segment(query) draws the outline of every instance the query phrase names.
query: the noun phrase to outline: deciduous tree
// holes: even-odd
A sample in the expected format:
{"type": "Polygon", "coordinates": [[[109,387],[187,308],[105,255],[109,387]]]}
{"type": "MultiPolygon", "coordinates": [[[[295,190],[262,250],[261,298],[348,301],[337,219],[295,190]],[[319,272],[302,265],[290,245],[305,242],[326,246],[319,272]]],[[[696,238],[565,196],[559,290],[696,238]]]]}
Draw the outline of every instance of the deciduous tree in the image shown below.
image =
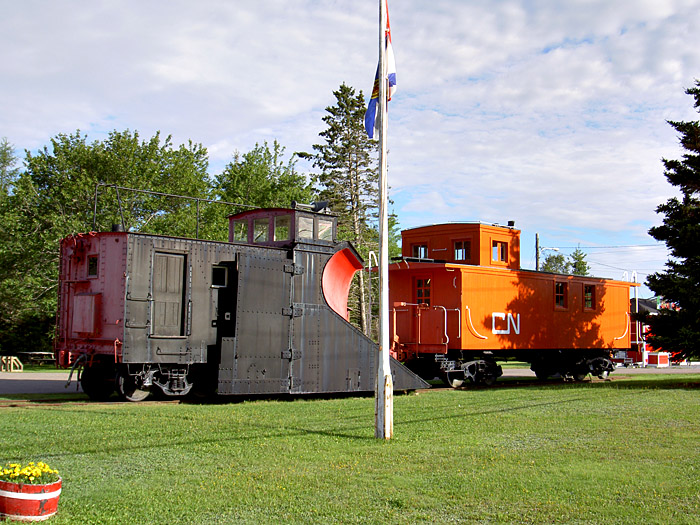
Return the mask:
{"type": "Polygon", "coordinates": [[[296,170],[296,160],[292,158],[285,162],[283,158],[285,149],[275,139],[271,148],[266,141],[261,145],[257,143],[252,150],[246,153],[235,152],[232,160],[217,178],[217,196],[225,201],[259,207],[289,207],[292,201],[310,203],[316,196],[312,182],[296,170]]]}
{"type": "Polygon", "coordinates": [[[124,218],[125,226],[130,230],[195,236],[195,215],[192,202],[141,194],[121,194],[121,213],[114,194],[101,200],[96,219],[93,224],[93,207],[96,182],[205,198],[210,196],[210,183],[206,172],[208,165],[207,152],[201,145],[190,143],[175,148],[169,137],[162,141],[159,134],[142,141],[137,132],[113,131],[105,141],[88,142],[86,136],[80,133],[56,135],[49,145],[35,153],[26,152],[25,169],[14,182],[12,193],[5,198],[0,206],[0,219],[3,223],[0,253],[0,333],[4,348],[9,342],[14,350],[35,349],[36,345],[50,345],[50,335],[56,310],[57,267],[59,240],[67,235],[107,228],[124,218]],[[32,327],[33,332],[26,334],[26,326],[32,327]]]}

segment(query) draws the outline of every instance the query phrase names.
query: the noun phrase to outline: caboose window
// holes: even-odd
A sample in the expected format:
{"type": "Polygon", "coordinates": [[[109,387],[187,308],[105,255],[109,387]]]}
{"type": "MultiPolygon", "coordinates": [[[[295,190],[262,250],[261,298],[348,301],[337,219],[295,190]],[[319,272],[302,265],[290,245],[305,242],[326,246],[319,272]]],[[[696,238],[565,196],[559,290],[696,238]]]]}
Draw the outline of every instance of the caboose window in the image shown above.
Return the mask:
{"type": "Polygon", "coordinates": [[[508,243],[499,241],[493,241],[492,246],[492,261],[501,262],[507,262],[508,248],[508,243]]]}
{"type": "Polygon", "coordinates": [[[428,249],[427,245],[423,244],[417,244],[412,246],[412,256],[416,258],[428,258],[428,249]]]}
{"type": "Polygon", "coordinates": [[[298,217],[298,239],[313,239],[313,219],[309,217],[298,217]]]}
{"type": "Polygon", "coordinates": [[[319,240],[332,241],[333,239],[333,222],[328,220],[323,219],[319,219],[318,221],[319,237],[318,235],[319,240]]]}
{"type": "Polygon", "coordinates": [[[416,279],[416,298],[415,302],[418,304],[430,305],[431,301],[431,281],[430,277],[425,279],[416,279]]]}
{"type": "Polygon", "coordinates": [[[567,308],[567,303],[568,287],[567,283],[561,282],[555,282],[555,306],[559,308],[567,308]]]}
{"type": "Polygon", "coordinates": [[[238,220],[234,222],[234,241],[244,242],[248,242],[248,224],[247,220],[238,220]]]}
{"type": "Polygon", "coordinates": [[[584,309],[588,309],[590,310],[595,308],[595,285],[584,285],[584,309]]]}
{"type": "Polygon", "coordinates": [[[269,218],[258,218],[254,220],[254,242],[257,243],[267,242],[269,239],[269,218]]]}
{"type": "Polygon", "coordinates": [[[465,240],[463,241],[454,241],[454,260],[459,261],[467,261],[471,260],[471,240],[465,240]]]}
{"type": "Polygon", "coordinates": [[[274,222],[274,241],[282,241],[290,239],[290,216],[286,215],[275,217],[274,222]]]}

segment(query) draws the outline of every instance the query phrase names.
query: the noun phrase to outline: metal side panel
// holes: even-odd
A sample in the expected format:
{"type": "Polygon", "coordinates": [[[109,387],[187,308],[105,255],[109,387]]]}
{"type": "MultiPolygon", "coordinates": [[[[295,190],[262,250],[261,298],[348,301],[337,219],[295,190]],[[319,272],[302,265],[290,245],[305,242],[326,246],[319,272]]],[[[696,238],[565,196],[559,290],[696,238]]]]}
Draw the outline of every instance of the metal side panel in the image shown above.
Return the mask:
{"type": "Polygon", "coordinates": [[[236,246],[226,243],[135,234],[129,234],[127,261],[125,303],[125,332],[123,350],[123,362],[142,363],[172,363],[181,364],[204,363],[208,361],[208,347],[216,343],[216,289],[213,285],[212,267],[224,261],[235,260],[236,246]]]}
{"type": "Polygon", "coordinates": [[[236,312],[236,338],[233,362],[225,361],[222,353],[221,369],[232,368],[234,372],[229,389],[222,383],[223,376],[220,372],[220,391],[236,394],[248,394],[283,393],[289,391],[290,381],[289,360],[285,358],[285,353],[288,349],[290,322],[294,312],[290,305],[290,290],[292,274],[284,268],[289,262],[281,253],[269,252],[269,256],[243,251],[238,255],[238,294],[236,312]]]}
{"type": "Polygon", "coordinates": [[[151,362],[149,348],[150,320],[151,312],[150,282],[152,270],[152,258],[153,248],[151,238],[135,235],[129,235],[128,240],[127,269],[125,279],[125,337],[123,343],[123,362],[151,362]]]}

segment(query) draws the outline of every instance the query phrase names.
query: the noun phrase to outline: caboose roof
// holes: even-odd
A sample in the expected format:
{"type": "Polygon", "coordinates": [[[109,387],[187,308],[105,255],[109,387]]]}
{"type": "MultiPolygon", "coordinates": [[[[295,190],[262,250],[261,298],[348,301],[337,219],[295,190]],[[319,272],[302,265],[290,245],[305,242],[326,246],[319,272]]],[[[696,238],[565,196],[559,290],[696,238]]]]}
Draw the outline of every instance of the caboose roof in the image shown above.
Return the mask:
{"type": "Polygon", "coordinates": [[[481,221],[451,221],[444,223],[434,223],[403,229],[402,232],[409,232],[418,231],[424,229],[431,229],[429,230],[437,229],[458,230],[467,227],[490,227],[501,228],[509,230],[521,231],[512,226],[503,225],[496,223],[492,223],[481,221]]]}

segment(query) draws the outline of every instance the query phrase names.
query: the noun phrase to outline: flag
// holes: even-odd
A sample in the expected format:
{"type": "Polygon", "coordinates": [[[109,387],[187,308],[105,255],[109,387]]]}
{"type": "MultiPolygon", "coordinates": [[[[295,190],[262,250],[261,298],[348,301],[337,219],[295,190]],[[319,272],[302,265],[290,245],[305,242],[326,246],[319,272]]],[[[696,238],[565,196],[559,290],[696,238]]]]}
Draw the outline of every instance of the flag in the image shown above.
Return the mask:
{"type": "MultiPolygon", "coordinates": [[[[379,83],[380,73],[378,64],[372,92],[365,115],[365,128],[369,138],[372,139],[379,133],[379,121],[377,114],[379,99],[379,83]]],[[[391,35],[388,12],[388,6],[387,9],[385,36],[387,73],[389,86],[387,96],[387,100],[391,100],[392,96],[396,90],[396,68],[394,55],[391,40],[391,35]]]]}

